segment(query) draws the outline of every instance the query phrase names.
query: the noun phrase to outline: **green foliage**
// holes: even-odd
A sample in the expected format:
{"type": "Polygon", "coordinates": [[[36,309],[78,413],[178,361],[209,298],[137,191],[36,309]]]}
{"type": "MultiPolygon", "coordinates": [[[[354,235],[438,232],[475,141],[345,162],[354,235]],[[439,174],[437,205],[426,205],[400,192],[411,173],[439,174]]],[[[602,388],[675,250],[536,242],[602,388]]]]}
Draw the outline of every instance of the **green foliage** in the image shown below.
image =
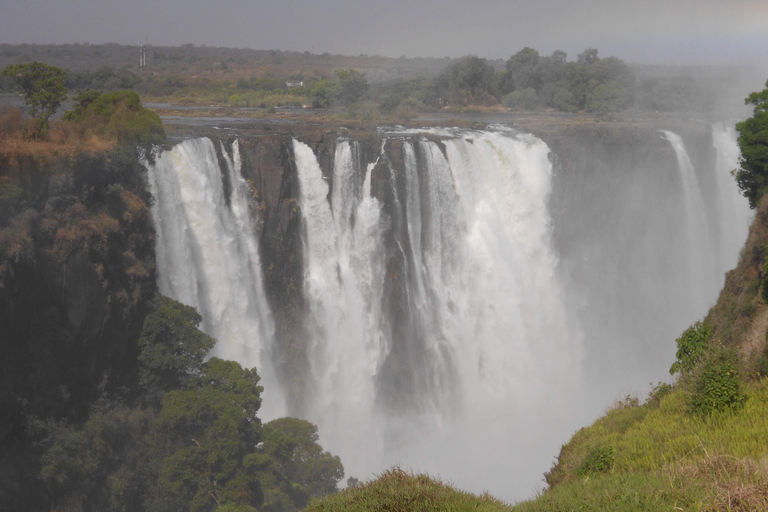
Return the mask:
{"type": "Polygon", "coordinates": [[[659,407],[663,398],[670,394],[675,388],[671,385],[666,383],[660,382],[655,386],[653,386],[645,403],[654,407],[659,407]]]}
{"type": "Polygon", "coordinates": [[[337,492],[337,484],[344,476],[344,470],[339,457],[333,456],[318,444],[319,437],[317,426],[304,420],[286,417],[274,420],[263,426],[263,451],[271,457],[280,468],[284,476],[302,487],[311,497],[320,497],[337,492]]]}
{"type": "Polygon", "coordinates": [[[123,144],[149,148],[154,145],[161,145],[165,143],[165,133],[159,116],[154,112],[143,107],[139,95],[130,89],[102,94],[92,91],[81,93],[76,97],[78,103],[73,111],[66,118],[71,122],[79,125],[88,131],[115,140],[123,144]]]}
{"type": "Polygon", "coordinates": [[[508,510],[509,506],[486,493],[480,496],[457,490],[447,484],[423,474],[414,475],[396,467],[387,471],[376,479],[322,499],[315,499],[306,507],[305,512],[334,512],[342,510],[353,512],[377,512],[382,511],[405,512],[433,512],[442,511],[465,512],[499,512],[508,510]]]}
{"type": "Polygon", "coordinates": [[[445,68],[433,81],[437,91],[436,97],[449,99],[451,104],[460,104],[466,102],[472,102],[477,99],[481,99],[485,95],[494,92],[492,88],[495,77],[495,69],[484,59],[472,55],[468,55],[454,61],[445,68]]]}
{"type": "Polygon", "coordinates": [[[104,409],[94,410],[86,423],[81,426],[76,426],[65,423],[49,422],[44,426],[46,436],[42,444],[44,448],[40,477],[48,492],[54,509],[78,503],[87,503],[91,510],[116,511],[143,510],[155,484],[157,465],[157,453],[151,437],[146,434],[151,431],[152,411],[137,408],[132,409],[113,403],[104,409]]]}
{"type": "Polygon", "coordinates": [[[229,504],[259,507],[263,500],[263,491],[256,478],[260,459],[254,451],[261,438],[261,424],[256,414],[261,404],[259,378],[255,369],[244,369],[236,362],[213,358],[203,365],[201,373],[189,382],[187,389],[171,391],[165,395],[155,426],[163,434],[169,438],[176,448],[172,454],[163,460],[159,481],[160,489],[191,510],[198,511],[214,510],[219,506],[229,504]]]}
{"type": "Polygon", "coordinates": [[[527,89],[518,90],[511,92],[504,97],[504,105],[508,108],[512,109],[533,110],[538,109],[539,104],[535,89],[531,88],[525,88],[527,89]]]}
{"type": "Polygon", "coordinates": [[[615,79],[608,82],[598,85],[587,95],[586,110],[590,112],[602,113],[617,112],[625,109],[628,105],[627,94],[625,90],[616,83],[615,79]]]}
{"type": "Polygon", "coordinates": [[[161,393],[184,387],[189,380],[200,375],[205,357],[215,344],[215,340],[198,329],[202,319],[195,309],[163,296],[158,296],[150,306],[152,311],[145,319],[138,345],[141,351],[138,357],[140,384],[150,395],[156,397],[161,393]]]}
{"type": "Polygon", "coordinates": [[[18,87],[22,89],[26,103],[32,108],[30,112],[35,122],[32,135],[35,139],[45,136],[49,130],[48,120],[57,110],[67,94],[67,90],[64,84],[66,77],[66,70],[38,62],[23,64],[17,64],[6,67],[0,72],[3,76],[10,77],[18,87]]]}
{"type": "Polygon", "coordinates": [[[657,405],[652,400],[643,405],[611,409],[591,425],[580,430],[562,448],[553,467],[545,476],[549,487],[556,489],[569,482],[580,481],[576,473],[595,446],[613,446],[614,464],[611,474],[626,475],[663,470],[675,464],[695,464],[713,454],[726,454],[733,459],[751,458],[757,460],[763,457],[768,440],[768,416],[764,413],[768,401],[768,379],[747,384],[748,396],[738,414],[728,412],[705,417],[688,414],[689,394],[680,385],[660,398],[657,405]]]}
{"type": "Polygon", "coordinates": [[[613,466],[615,461],[613,452],[613,448],[610,444],[605,446],[598,447],[589,452],[580,466],[576,471],[577,476],[583,477],[609,471],[613,466]]]}
{"type": "Polygon", "coordinates": [[[556,110],[564,112],[576,112],[578,109],[578,105],[575,97],[568,89],[559,89],[554,96],[552,103],[552,105],[556,110]]]}
{"type": "Polygon", "coordinates": [[[743,122],[737,123],[736,128],[739,133],[738,143],[741,151],[739,166],[734,172],[737,183],[742,193],[748,200],[751,208],[756,208],[760,199],[768,188],[768,81],[766,81],[766,87],[763,91],[751,93],[745,100],[745,104],[754,105],[753,116],[743,122]]]}
{"type": "Polygon", "coordinates": [[[367,92],[369,88],[368,82],[363,74],[353,69],[340,69],[335,71],[340,83],[339,100],[344,106],[348,106],[361,100],[367,92]]]}
{"type": "Polygon", "coordinates": [[[678,349],[676,355],[677,360],[673,364],[670,369],[670,374],[690,372],[705,353],[710,338],[711,338],[713,331],[712,327],[697,321],[694,325],[690,326],[676,341],[678,349]]]}
{"type": "Polygon", "coordinates": [[[745,402],[745,396],[741,389],[740,378],[735,354],[719,349],[708,358],[696,380],[689,401],[689,411],[704,418],[715,412],[740,409],[745,402]]]}
{"type": "Polygon", "coordinates": [[[99,90],[86,90],[84,91],[78,91],[74,98],[75,102],[73,110],[66,112],[64,116],[65,120],[70,121],[76,121],[85,118],[87,114],[86,111],[87,107],[93,103],[103,93],[99,90]]]}
{"type": "Polygon", "coordinates": [[[317,82],[310,92],[310,96],[313,108],[326,108],[332,105],[337,99],[341,91],[341,88],[338,82],[330,79],[324,79],[317,82]]]}

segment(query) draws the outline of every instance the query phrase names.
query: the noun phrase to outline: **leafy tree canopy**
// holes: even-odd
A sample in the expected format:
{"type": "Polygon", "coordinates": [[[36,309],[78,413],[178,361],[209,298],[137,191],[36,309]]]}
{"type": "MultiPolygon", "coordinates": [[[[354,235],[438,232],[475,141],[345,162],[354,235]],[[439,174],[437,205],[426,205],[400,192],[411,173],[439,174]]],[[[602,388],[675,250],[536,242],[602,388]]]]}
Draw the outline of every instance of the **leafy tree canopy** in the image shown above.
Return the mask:
{"type": "Polygon", "coordinates": [[[733,173],[740,189],[749,202],[751,208],[756,208],[760,199],[768,189],[768,81],[766,81],[766,87],[763,91],[751,93],[745,100],[745,104],[754,105],[753,116],[746,120],[737,124],[736,128],[739,133],[738,143],[741,151],[739,166],[733,173]]]}
{"type": "Polygon", "coordinates": [[[31,108],[30,113],[35,121],[32,135],[35,139],[46,135],[49,130],[48,120],[57,110],[67,94],[67,89],[64,84],[66,77],[66,71],[57,67],[38,62],[11,65],[2,70],[2,75],[11,78],[17,86],[21,88],[24,94],[25,101],[31,108]]]}
{"type": "Polygon", "coordinates": [[[155,423],[156,429],[170,439],[175,448],[174,452],[163,461],[159,482],[161,491],[174,497],[178,502],[195,511],[209,511],[225,504],[258,507],[263,501],[263,492],[256,473],[264,466],[264,459],[254,451],[261,438],[261,424],[256,414],[261,404],[262,387],[258,385],[259,377],[254,369],[243,369],[237,362],[222,360],[214,357],[203,365],[200,374],[190,380],[187,389],[171,391],[164,396],[162,408],[155,423]]]}
{"type": "Polygon", "coordinates": [[[153,311],[146,317],[138,343],[141,350],[138,360],[140,364],[139,374],[141,386],[152,395],[183,387],[192,378],[201,375],[204,358],[215,344],[215,340],[198,329],[202,319],[195,309],[163,296],[159,296],[152,304],[153,311]]]}
{"type": "Polygon", "coordinates": [[[286,477],[302,486],[311,497],[319,497],[336,492],[338,483],[344,476],[344,469],[338,456],[333,456],[318,444],[319,438],[317,426],[307,421],[294,418],[287,417],[274,420],[264,425],[263,429],[264,451],[271,456],[286,477]]]}
{"type": "Polygon", "coordinates": [[[340,100],[346,107],[361,100],[369,89],[369,86],[365,75],[353,69],[340,69],[335,72],[339,79],[341,89],[339,95],[340,100]]]}
{"type": "Polygon", "coordinates": [[[144,147],[149,147],[153,145],[162,145],[165,141],[165,133],[159,116],[154,112],[143,107],[137,92],[130,90],[122,90],[102,94],[98,91],[89,91],[79,92],[75,98],[77,102],[74,109],[66,114],[66,119],[81,126],[85,131],[94,133],[124,143],[144,147]]]}
{"type": "Polygon", "coordinates": [[[705,353],[710,338],[711,338],[713,331],[712,327],[697,321],[696,323],[688,328],[676,341],[678,349],[676,353],[677,360],[670,369],[670,374],[690,372],[705,353]]]}

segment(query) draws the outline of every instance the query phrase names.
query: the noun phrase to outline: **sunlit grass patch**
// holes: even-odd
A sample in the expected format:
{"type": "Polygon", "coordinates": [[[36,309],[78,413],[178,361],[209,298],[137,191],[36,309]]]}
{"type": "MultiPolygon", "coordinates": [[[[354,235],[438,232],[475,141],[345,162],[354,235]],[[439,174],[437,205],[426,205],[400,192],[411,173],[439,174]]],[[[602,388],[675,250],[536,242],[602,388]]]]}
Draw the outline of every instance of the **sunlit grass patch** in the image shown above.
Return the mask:
{"type": "Polygon", "coordinates": [[[509,510],[509,506],[487,494],[477,495],[457,490],[450,485],[424,474],[415,475],[395,467],[388,470],[376,479],[325,498],[311,501],[304,512],[341,511],[339,510],[360,512],[377,511],[408,512],[453,511],[458,512],[469,511],[492,512],[509,510]]]}

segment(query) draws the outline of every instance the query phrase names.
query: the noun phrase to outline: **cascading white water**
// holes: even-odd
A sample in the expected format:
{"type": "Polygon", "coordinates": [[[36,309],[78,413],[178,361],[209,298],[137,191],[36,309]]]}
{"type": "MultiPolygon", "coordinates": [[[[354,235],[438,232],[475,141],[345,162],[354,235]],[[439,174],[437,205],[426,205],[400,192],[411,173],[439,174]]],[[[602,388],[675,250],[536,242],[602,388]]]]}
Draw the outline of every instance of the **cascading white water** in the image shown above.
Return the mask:
{"type": "MultiPolygon", "coordinates": [[[[559,213],[558,251],[554,249],[549,200],[554,181],[547,145],[534,137],[500,129],[487,131],[433,130],[428,138],[416,131],[384,134],[402,144],[402,174],[390,165],[388,180],[378,175],[377,188],[391,186],[391,204],[386,207],[371,195],[373,165],[362,169],[356,141],[338,141],[331,180],[325,180],[313,150],[294,139],[293,148],[300,186],[299,203],[304,225],[304,331],[310,368],[307,419],[319,424],[322,446],[342,458],[348,475],[365,479],[393,464],[439,475],[475,492],[487,489],[508,500],[532,495],[563,440],[625,389],[625,357],[637,382],[661,379],[670,362],[674,335],[701,316],[715,296],[722,272],[707,255],[719,251],[729,267],[746,235],[749,211],[727,172],[736,165],[735,133],[727,126],[712,129],[719,173],[715,181],[722,224],[718,238],[706,217],[714,201],[705,201],[681,138],[670,132],[664,134],[675,149],[681,178],[662,168],[658,173],[621,171],[621,181],[612,181],[616,173],[598,174],[584,186],[582,176],[559,176],[561,199],[599,191],[600,201],[570,201],[559,213]],[[588,349],[593,385],[584,399],[580,360],[588,349]],[[399,257],[403,266],[387,266],[399,257]]],[[[285,413],[281,391],[271,363],[272,321],[264,294],[250,189],[241,176],[238,144],[220,150],[208,139],[184,141],[149,167],[156,235],[159,291],[199,309],[204,330],[219,340],[215,354],[258,368],[265,388],[261,419],[269,420],[285,413]]]]}
{"type": "Polygon", "coordinates": [[[257,367],[267,390],[264,396],[263,414],[276,416],[282,413],[283,402],[269,361],[274,328],[263,287],[259,252],[248,202],[250,191],[240,172],[239,143],[233,143],[231,156],[222,146],[226,169],[220,168],[214,143],[209,139],[194,139],[184,141],[158,157],[155,165],[148,165],[150,188],[155,200],[151,211],[157,235],[156,247],[158,284],[160,293],[198,309],[203,319],[201,329],[219,341],[211,354],[227,359],[235,360],[247,367],[257,367]],[[222,173],[226,173],[231,186],[230,200],[227,204],[222,173]]]}
{"type": "Polygon", "coordinates": [[[543,446],[554,453],[558,442],[576,423],[559,421],[570,414],[568,391],[551,396],[551,389],[575,390],[581,352],[579,334],[569,328],[557,278],[546,205],[553,177],[546,144],[536,138],[501,132],[444,132],[445,155],[434,142],[413,137],[403,142],[406,177],[405,208],[408,237],[404,284],[409,309],[407,349],[413,356],[400,359],[398,371],[385,378],[411,378],[414,407],[401,414],[384,415],[378,405],[386,388],[380,369],[389,362],[397,340],[385,339],[392,326],[381,325],[382,264],[384,219],[367,187],[356,186],[361,170],[351,168],[353,148],[347,141],[337,145],[331,201],[315,157],[306,145],[293,141],[300,183],[300,203],[306,225],[306,293],[309,303],[308,334],[313,339],[317,396],[311,402],[310,420],[318,422],[324,447],[341,456],[349,475],[366,477],[394,462],[455,478],[469,488],[509,489],[508,495],[527,493],[549,464],[537,456],[543,446]]]}
{"type": "Polygon", "coordinates": [[[717,274],[714,254],[719,254],[719,249],[712,242],[710,235],[710,229],[707,223],[707,212],[695,169],[686,150],[682,138],[674,132],[663,130],[661,132],[670,143],[675,151],[682,183],[686,216],[686,224],[687,248],[692,254],[688,257],[690,277],[689,282],[691,287],[690,304],[692,310],[704,312],[714,301],[721,284],[708,277],[717,274]]]}
{"type": "Polygon", "coordinates": [[[312,370],[316,385],[309,400],[313,421],[320,426],[325,447],[342,456],[346,468],[364,468],[370,460],[370,452],[381,452],[373,446],[382,444],[375,423],[371,421],[372,405],[375,401],[375,382],[371,377],[377,373],[382,353],[380,328],[382,287],[384,271],[381,255],[376,252],[381,243],[381,233],[378,223],[380,208],[377,201],[370,197],[370,176],[366,177],[364,188],[354,164],[353,145],[346,141],[338,143],[335,155],[333,205],[328,202],[329,189],[311,148],[294,139],[293,145],[300,185],[299,201],[305,224],[305,278],[304,289],[308,312],[304,331],[309,341],[312,370]]]}
{"type": "Polygon", "coordinates": [[[748,231],[753,215],[746,200],[740,193],[737,185],[731,173],[738,165],[740,153],[737,141],[736,131],[733,125],[724,122],[714,123],[712,128],[713,144],[716,150],[716,181],[718,194],[721,244],[720,260],[721,264],[720,272],[725,272],[735,267],[738,259],[739,251],[747,237],[748,231]]]}

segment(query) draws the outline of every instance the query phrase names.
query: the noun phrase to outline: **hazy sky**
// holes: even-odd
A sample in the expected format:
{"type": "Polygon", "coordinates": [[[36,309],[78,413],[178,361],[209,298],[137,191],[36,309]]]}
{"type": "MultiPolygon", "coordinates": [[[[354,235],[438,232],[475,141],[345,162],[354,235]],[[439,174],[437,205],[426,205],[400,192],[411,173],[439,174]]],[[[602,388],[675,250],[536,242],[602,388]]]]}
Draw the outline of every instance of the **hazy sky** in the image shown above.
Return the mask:
{"type": "Polygon", "coordinates": [[[104,43],[178,45],[190,42],[199,45],[339,53],[347,55],[367,54],[445,57],[475,54],[486,58],[506,58],[528,45],[545,55],[562,48],[572,58],[586,47],[597,47],[602,56],[614,55],[631,62],[650,63],[707,64],[747,63],[765,67],[768,72],[768,0],[543,0],[533,1],[505,0],[153,0],[0,0],[0,43],[104,43]]]}

